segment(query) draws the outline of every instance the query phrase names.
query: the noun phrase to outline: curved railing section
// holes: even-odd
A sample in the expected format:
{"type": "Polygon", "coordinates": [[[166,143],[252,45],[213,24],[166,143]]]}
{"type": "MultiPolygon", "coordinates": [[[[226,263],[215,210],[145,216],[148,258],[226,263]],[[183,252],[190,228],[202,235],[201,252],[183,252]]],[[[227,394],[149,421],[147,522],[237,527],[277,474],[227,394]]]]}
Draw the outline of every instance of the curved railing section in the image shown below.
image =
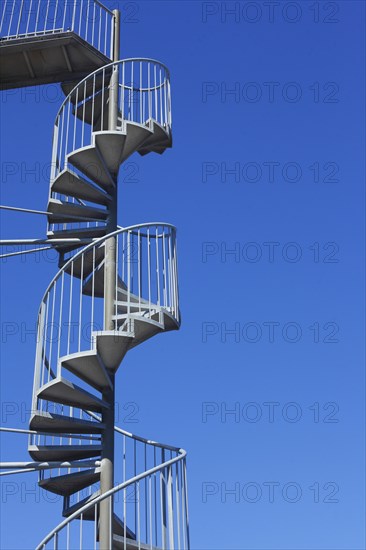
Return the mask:
{"type": "MultiPolygon", "coordinates": [[[[137,225],[122,229],[105,236],[85,247],[69,259],[56,275],[46,290],[41,303],[38,316],[38,332],[32,409],[36,410],[37,390],[51,380],[62,375],[62,357],[82,351],[92,350],[95,346],[95,333],[104,330],[104,271],[105,249],[111,236],[116,241],[116,266],[114,296],[114,330],[119,334],[131,334],[133,321],[138,318],[158,324],[163,322],[162,316],[179,326],[180,322],[177,269],[176,228],[169,224],[156,223],[137,225]]],[[[38,410],[42,410],[42,400],[38,405],[38,410]]]]}
{"type": "MultiPolygon", "coordinates": [[[[189,549],[189,522],[186,465],[186,452],[182,449],[154,442],[132,434],[121,429],[115,428],[122,436],[120,443],[122,447],[122,464],[120,465],[121,481],[115,480],[114,488],[87,503],[62,522],[47,535],[38,546],[37,550],[48,548],[97,548],[99,505],[102,500],[108,499],[116,514],[121,519],[113,536],[111,532],[110,548],[128,549],[133,548],[151,549],[161,548],[166,550],[189,549]]],[[[85,493],[73,497],[77,500],[85,497],[85,493]]]]}
{"type": "Polygon", "coordinates": [[[153,130],[154,123],[158,124],[166,131],[167,135],[171,136],[171,106],[170,77],[168,69],[160,62],[150,59],[124,59],[107,65],[84,78],[69,94],[64,101],[57,115],[55,122],[52,165],[54,169],[53,179],[67,167],[67,156],[76,150],[93,144],[94,134],[100,131],[107,130],[109,125],[109,95],[111,91],[111,76],[114,71],[113,86],[117,87],[118,106],[116,131],[126,133],[126,123],[133,123],[142,125],[153,130]]]}
{"type": "Polygon", "coordinates": [[[113,29],[113,12],[107,8],[97,0],[66,0],[62,2],[57,0],[4,0],[2,4],[0,24],[0,40],[6,41],[10,40],[71,32],[75,33],[98,50],[108,58],[112,60],[111,40],[113,29]]]}

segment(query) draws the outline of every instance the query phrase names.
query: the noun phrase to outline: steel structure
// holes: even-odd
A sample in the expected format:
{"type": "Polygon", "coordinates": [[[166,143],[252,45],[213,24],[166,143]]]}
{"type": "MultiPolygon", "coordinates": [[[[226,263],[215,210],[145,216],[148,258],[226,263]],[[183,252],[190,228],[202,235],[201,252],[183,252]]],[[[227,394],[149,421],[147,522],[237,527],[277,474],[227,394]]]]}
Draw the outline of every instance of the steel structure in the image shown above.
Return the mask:
{"type": "Polygon", "coordinates": [[[168,69],[160,62],[149,59],[119,59],[119,10],[110,11],[97,0],[3,0],[0,25],[1,89],[60,82],[66,97],[57,114],[54,127],[50,188],[47,211],[48,223],[46,239],[23,241],[32,245],[44,244],[56,248],[60,258],[59,269],[43,295],[39,310],[32,406],[29,430],[6,430],[29,434],[28,450],[34,462],[0,464],[6,471],[1,474],[39,471],[39,484],[42,489],[64,496],[63,519],[39,544],[37,548],[163,549],[189,549],[189,531],[186,468],[186,454],[184,450],[138,437],[115,426],[115,375],[127,352],[157,334],[180,328],[177,271],[176,229],[169,223],[147,223],[126,227],[117,225],[118,174],[121,165],[133,154],[162,153],[172,145],[170,77],[168,69]],[[117,470],[123,480],[114,480],[117,470]]]}

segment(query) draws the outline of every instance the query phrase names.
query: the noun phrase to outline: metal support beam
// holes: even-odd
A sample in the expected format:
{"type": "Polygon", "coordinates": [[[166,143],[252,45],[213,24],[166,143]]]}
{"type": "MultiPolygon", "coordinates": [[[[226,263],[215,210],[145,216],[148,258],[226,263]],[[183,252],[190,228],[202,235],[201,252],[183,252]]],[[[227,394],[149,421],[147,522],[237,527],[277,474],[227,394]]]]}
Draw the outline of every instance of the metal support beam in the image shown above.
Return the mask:
{"type": "MultiPolygon", "coordinates": [[[[102,417],[105,428],[103,435],[103,445],[100,480],[101,495],[109,491],[114,487],[114,424],[115,394],[115,383],[114,374],[110,373],[112,388],[103,392],[103,399],[110,404],[110,409],[104,411],[102,417]]],[[[114,330],[113,315],[116,283],[116,249],[117,237],[112,237],[106,241],[105,248],[104,308],[104,330],[114,330]]],[[[112,546],[112,540],[113,496],[100,501],[100,550],[110,550],[112,546]]],[[[109,112],[109,130],[113,131],[117,128],[118,108],[118,67],[114,67],[110,83],[109,112]]],[[[112,42],[113,61],[118,61],[120,46],[120,10],[113,10],[113,17],[112,42]]],[[[116,184],[111,194],[113,198],[111,202],[108,232],[113,232],[117,230],[117,175],[116,184]]]]}

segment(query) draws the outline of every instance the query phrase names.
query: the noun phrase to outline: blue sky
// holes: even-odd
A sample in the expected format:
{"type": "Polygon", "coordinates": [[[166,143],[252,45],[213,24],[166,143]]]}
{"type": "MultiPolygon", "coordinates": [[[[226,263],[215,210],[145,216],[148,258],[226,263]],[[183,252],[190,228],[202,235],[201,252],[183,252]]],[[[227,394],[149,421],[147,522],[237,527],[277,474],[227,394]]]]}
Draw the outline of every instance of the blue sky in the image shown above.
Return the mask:
{"type": "MultiPolygon", "coordinates": [[[[118,374],[117,397],[121,411],[119,425],[144,436],[184,447],[189,453],[188,464],[192,550],[360,550],[365,548],[364,515],[364,178],[364,67],[365,7],[363,2],[278,2],[270,12],[266,2],[109,2],[109,6],[123,9],[121,36],[122,57],[151,57],[162,61],[172,70],[173,149],[161,156],[131,157],[120,175],[119,224],[126,225],[157,220],[174,223],[178,228],[180,295],[183,323],[179,332],[159,336],[129,354],[118,374]],[[122,407],[137,406],[136,423],[129,423],[122,407]]],[[[27,428],[27,411],[30,407],[35,342],[34,329],[40,298],[57,269],[55,254],[11,259],[1,264],[2,365],[1,370],[2,425],[27,428]]],[[[56,86],[1,93],[1,203],[45,210],[48,196],[47,166],[51,158],[53,121],[63,97],[56,86]]],[[[24,494],[35,487],[35,476],[8,478],[1,497],[2,543],[3,550],[32,548],[60,519],[61,502],[49,503],[42,493],[24,494]],[[36,523],[41,511],[44,524],[36,523]]],[[[44,237],[46,226],[43,217],[1,213],[2,238],[44,237]]],[[[2,438],[2,460],[28,460],[25,436],[8,435],[2,438]]]]}

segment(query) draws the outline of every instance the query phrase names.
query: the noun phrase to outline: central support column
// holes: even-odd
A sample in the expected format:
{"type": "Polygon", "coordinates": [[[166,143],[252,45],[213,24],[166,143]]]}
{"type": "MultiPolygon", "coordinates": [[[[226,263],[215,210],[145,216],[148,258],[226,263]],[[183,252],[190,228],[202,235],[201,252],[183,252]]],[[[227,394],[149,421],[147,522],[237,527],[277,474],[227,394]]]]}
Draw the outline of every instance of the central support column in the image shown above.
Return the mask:
{"type": "MultiPolygon", "coordinates": [[[[114,436],[115,414],[115,380],[114,373],[109,372],[112,386],[103,392],[103,400],[110,404],[110,409],[105,410],[102,415],[102,420],[105,425],[105,429],[103,433],[103,447],[101,465],[100,485],[102,494],[113,488],[114,484],[114,436]]],[[[105,241],[104,290],[104,330],[114,330],[115,326],[113,319],[114,311],[114,303],[116,295],[117,274],[116,255],[116,237],[111,237],[105,241]]],[[[100,550],[111,550],[113,538],[112,526],[113,520],[113,495],[100,503],[100,517],[99,534],[100,550]]],[[[117,65],[113,70],[111,77],[109,93],[108,118],[109,122],[108,127],[110,131],[115,131],[117,127],[118,111],[118,103],[119,71],[117,65]]],[[[113,61],[119,61],[120,37],[120,14],[119,10],[114,10],[112,39],[113,61]]],[[[115,178],[115,187],[111,194],[113,198],[110,205],[110,212],[108,226],[108,234],[117,230],[117,174],[115,178]]]]}

